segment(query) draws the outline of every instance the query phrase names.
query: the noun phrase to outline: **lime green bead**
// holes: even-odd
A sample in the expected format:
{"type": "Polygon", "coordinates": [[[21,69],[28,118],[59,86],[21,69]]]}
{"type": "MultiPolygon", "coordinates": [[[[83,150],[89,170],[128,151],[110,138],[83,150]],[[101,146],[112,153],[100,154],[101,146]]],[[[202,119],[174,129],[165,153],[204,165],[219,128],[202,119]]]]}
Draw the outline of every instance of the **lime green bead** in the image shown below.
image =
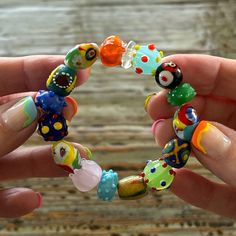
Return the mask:
{"type": "Polygon", "coordinates": [[[171,105],[176,106],[181,106],[181,105],[186,103],[193,99],[193,98],[196,94],[195,90],[194,89],[190,84],[186,83],[184,83],[167,93],[167,100],[171,105]]]}

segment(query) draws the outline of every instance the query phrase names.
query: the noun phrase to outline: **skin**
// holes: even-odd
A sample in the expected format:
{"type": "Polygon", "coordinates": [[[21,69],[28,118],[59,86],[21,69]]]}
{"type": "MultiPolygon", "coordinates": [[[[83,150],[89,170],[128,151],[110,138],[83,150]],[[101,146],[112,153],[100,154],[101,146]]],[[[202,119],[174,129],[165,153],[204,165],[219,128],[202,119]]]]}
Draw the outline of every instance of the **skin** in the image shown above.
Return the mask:
{"type": "MultiPolygon", "coordinates": [[[[181,68],[184,76],[184,82],[188,82],[195,88],[197,95],[190,103],[196,110],[201,120],[208,120],[231,140],[231,146],[229,152],[224,156],[218,159],[205,155],[197,150],[193,147],[193,153],[202,165],[222,180],[222,183],[215,183],[191,171],[184,168],[180,169],[176,169],[176,177],[171,187],[171,191],[179,197],[191,204],[227,217],[236,218],[236,203],[234,200],[236,196],[236,177],[235,173],[236,159],[236,89],[236,60],[227,59],[204,55],[175,55],[164,58],[164,61],[173,61],[181,68]]],[[[162,147],[171,139],[175,137],[172,125],[172,120],[176,107],[171,106],[166,99],[166,91],[164,90],[151,97],[147,105],[147,111],[150,117],[155,121],[163,119],[156,127],[153,133],[157,144],[162,147]]]]}

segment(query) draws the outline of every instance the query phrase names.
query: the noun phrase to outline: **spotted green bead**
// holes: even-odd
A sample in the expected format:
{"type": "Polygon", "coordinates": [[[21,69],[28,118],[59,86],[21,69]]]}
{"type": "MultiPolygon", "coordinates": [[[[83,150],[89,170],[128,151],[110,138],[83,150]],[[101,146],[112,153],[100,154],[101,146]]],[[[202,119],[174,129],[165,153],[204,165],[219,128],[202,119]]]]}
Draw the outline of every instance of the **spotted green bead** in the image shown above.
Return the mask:
{"type": "Polygon", "coordinates": [[[163,159],[158,159],[160,160],[150,161],[149,161],[143,171],[144,181],[147,185],[149,187],[153,189],[158,191],[161,190],[168,188],[171,184],[174,178],[175,173],[172,169],[163,159]]]}
{"type": "Polygon", "coordinates": [[[176,106],[181,106],[181,105],[186,103],[193,99],[193,98],[196,94],[195,90],[194,89],[190,84],[186,83],[184,83],[167,93],[167,100],[171,105],[176,106]]]}

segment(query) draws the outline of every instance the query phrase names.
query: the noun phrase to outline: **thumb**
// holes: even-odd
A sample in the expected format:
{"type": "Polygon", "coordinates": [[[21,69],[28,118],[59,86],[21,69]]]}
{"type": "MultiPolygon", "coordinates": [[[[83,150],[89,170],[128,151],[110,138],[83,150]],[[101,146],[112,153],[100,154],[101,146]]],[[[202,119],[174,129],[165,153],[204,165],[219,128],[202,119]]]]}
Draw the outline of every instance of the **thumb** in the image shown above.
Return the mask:
{"type": "Polygon", "coordinates": [[[227,127],[221,124],[215,122],[201,121],[195,130],[192,138],[191,142],[193,146],[193,150],[196,156],[201,163],[217,176],[225,182],[235,187],[236,187],[236,176],[235,172],[236,162],[236,133],[234,130],[227,127]]]}
{"type": "Polygon", "coordinates": [[[11,101],[0,106],[0,145],[1,143],[0,150],[0,157],[10,152],[15,149],[26,141],[33,133],[37,126],[37,121],[36,121],[38,114],[35,104],[31,95],[23,98],[11,101]]]}

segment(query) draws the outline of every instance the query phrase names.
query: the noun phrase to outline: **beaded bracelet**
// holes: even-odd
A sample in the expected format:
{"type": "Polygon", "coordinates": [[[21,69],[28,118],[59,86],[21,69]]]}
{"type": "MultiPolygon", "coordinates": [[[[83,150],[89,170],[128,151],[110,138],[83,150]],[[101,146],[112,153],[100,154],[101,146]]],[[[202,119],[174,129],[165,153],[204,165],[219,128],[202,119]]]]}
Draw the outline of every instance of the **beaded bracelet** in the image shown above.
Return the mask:
{"type": "MultiPolygon", "coordinates": [[[[118,189],[118,194],[121,199],[138,199],[148,194],[148,188],[154,191],[158,191],[169,188],[176,174],[172,168],[182,168],[186,163],[191,152],[190,141],[195,129],[199,122],[197,114],[193,107],[187,104],[196,94],[195,90],[187,83],[181,84],[183,77],[181,70],[174,62],[166,62],[162,63],[163,53],[156,48],[154,44],[142,45],[138,45],[132,41],[126,44],[117,36],[110,36],[104,40],[100,47],[93,43],[86,43],[78,45],[71,49],[65,57],[64,64],[58,66],[50,75],[46,83],[48,91],[40,90],[36,96],[35,101],[36,105],[42,110],[42,115],[39,120],[38,129],[38,133],[43,137],[45,141],[53,141],[52,148],[52,154],[55,164],[67,171],[74,185],[79,191],[84,192],[90,191],[98,185],[97,190],[98,198],[105,201],[111,201],[118,189]],[[173,128],[177,137],[171,140],[167,143],[162,151],[162,157],[156,160],[148,160],[144,169],[139,175],[131,176],[118,180],[118,174],[112,170],[102,170],[100,166],[93,160],[82,158],[79,152],[72,143],[68,142],[62,139],[68,134],[68,123],[62,115],[62,110],[67,104],[67,96],[71,93],[76,84],[76,72],[91,66],[99,56],[103,65],[111,67],[119,65],[126,69],[133,67],[137,74],[151,75],[155,77],[157,84],[161,87],[169,90],[167,94],[167,101],[174,106],[180,106],[174,114],[173,123],[173,128]]],[[[145,101],[146,105],[150,97],[148,97],[145,101]]]]}

